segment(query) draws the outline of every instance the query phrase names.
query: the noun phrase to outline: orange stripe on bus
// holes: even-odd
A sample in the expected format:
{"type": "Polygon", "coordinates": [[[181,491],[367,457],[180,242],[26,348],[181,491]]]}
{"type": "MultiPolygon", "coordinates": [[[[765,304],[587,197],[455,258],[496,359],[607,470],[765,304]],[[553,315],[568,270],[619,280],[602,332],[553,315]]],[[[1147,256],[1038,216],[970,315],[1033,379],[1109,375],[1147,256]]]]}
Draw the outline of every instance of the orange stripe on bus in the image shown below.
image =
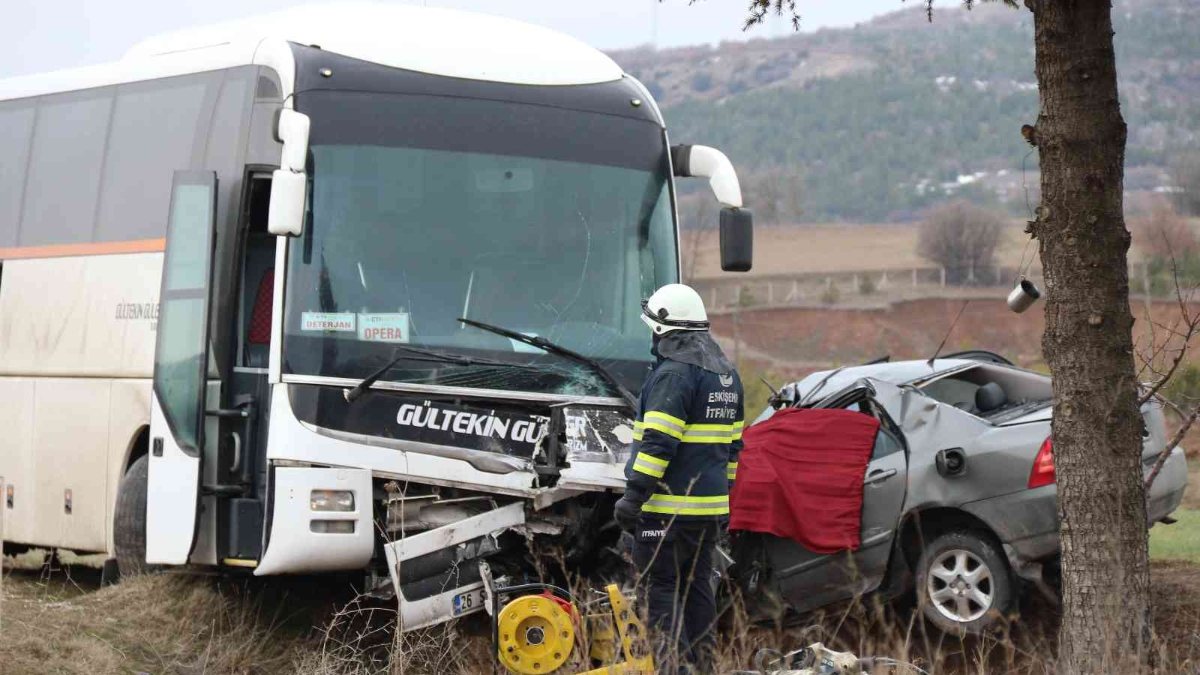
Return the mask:
{"type": "Polygon", "coordinates": [[[165,239],[154,239],[68,244],[22,247],[0,247],[0,259],[43,258],[152,252],[161,252],[165,250],[165,239]]]}

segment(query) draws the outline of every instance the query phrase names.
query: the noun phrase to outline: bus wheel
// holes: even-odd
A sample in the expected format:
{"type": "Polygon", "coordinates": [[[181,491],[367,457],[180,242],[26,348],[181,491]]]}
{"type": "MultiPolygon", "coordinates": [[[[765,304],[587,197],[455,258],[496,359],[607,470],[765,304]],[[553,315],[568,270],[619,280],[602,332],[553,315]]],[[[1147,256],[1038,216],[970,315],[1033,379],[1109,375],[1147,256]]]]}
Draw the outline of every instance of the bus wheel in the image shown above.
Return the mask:
{"type": "Polygon", "coordinates": [[[146,547],[146,510],[149,456],[145,455],[137,459],[130,467],[119,482],[114,521],[114,546],[117,563],[121,577],[129,577],[151,571],[151,567],[145,563],[146,547]]]}

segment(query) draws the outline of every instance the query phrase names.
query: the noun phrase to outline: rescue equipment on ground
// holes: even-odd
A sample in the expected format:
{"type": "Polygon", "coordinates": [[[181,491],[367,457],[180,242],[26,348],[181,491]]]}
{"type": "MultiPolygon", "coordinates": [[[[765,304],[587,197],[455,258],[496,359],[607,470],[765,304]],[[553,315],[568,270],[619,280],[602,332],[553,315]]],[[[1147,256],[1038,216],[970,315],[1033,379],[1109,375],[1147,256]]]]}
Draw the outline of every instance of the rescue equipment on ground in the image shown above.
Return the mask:
{"type": "Polygon", "coordinates": [[[632,601],[624,596],[615,584],[607,585],[604,597],[580,609],[571,592],[553,585],[536,583],[495,589],[491,596],[493,639],[497,659],[509,672],[521,675],[538,675],[554,672],[566,665],[579,646],[575,660],[585,665],[581,675],[652,675],[656,669],[646,639],[646,631],[635,610],[632,601]],[[501,595],[510,598],[502,608],[497,609],[501,595]]]}
{"type": "MultiPolygon", "coordinates": [[[[608,585],[602,598],[579,609],[575,598],[569,591],[549,584],[534,583],[493,589],[489,594],[489,610],[492,614],[493,642],[497,659],[509,672],[519,675],[539,675],[556,672],[574,658],[587,668],[578,675],[653,675],[656,671],[646,638],[645,627],[638,617],[632,600],[623,595],[616,584],[608,585]],[[502,608],[498,607],[501,596],[509,598],[502,608]]],[[[859,657],[849,652],[834,651],[817,642],[786,654],[774,649],[760,649],[753,658],[753,670],[732,671],[729,675],[859,675],[888,667],[894,672],[928,673],[914,665],[886,657],[859,657]]]]}

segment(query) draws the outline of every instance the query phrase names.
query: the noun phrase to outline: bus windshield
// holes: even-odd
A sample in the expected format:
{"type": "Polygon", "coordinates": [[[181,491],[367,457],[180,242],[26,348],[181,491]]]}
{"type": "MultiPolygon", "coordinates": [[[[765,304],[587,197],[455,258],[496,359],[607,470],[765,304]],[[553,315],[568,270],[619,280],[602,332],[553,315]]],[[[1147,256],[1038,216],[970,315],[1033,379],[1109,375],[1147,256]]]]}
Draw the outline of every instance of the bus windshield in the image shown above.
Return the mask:
{"type": "Polygon", "coordinates": [[[402,360],[381,381],[574,395],[616,395],[592,370],[515,341],[458,322],[463,317],[546,338],[605,364],[629,388],[636,390],[651,358],[649,332],[639,320],[639,300],[678,277],[674,220],[665,142],[660,128],[642,120],[499,101],[393,94],[317,92],[298,97],[297,105],[312,118],[309,165],[310,207],[303,235],[290,243],[285,302],[284,366],[287,373],[360,379],[387,362],[397,343],[489,358],[485,363],[402,360]]]}

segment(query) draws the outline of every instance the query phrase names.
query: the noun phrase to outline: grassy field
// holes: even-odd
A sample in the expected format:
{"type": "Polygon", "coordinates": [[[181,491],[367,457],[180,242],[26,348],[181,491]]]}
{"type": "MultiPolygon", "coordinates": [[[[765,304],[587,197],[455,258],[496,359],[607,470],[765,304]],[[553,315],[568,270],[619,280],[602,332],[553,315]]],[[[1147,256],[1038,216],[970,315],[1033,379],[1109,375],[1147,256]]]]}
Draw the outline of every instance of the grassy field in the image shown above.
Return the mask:
{"type": "Polygon", "coordinates": [[[1150,555],[1153,560],[1179,560],[1200,564],[1200,510],[1180,508],[1173,516],[1179,521],[1173,525],[1156,525],[1150,532],[1150,555]]]}
{"type": "MultiPolygon", "coordinates": [[[[1193,455],[1189,455],[1188,468],[1188,487],[1180,507],[1172,515],[1178,522],[1172,525],[1157,524],[1150,530],[1150,555],[1152,560],[1173,561],[1183,561],[1200,565],[1200,460],[1193,455]]],[[[1184,445],[1194,451],[1200,449],[1200,445],[1194,442],[1184,445]]]]}

